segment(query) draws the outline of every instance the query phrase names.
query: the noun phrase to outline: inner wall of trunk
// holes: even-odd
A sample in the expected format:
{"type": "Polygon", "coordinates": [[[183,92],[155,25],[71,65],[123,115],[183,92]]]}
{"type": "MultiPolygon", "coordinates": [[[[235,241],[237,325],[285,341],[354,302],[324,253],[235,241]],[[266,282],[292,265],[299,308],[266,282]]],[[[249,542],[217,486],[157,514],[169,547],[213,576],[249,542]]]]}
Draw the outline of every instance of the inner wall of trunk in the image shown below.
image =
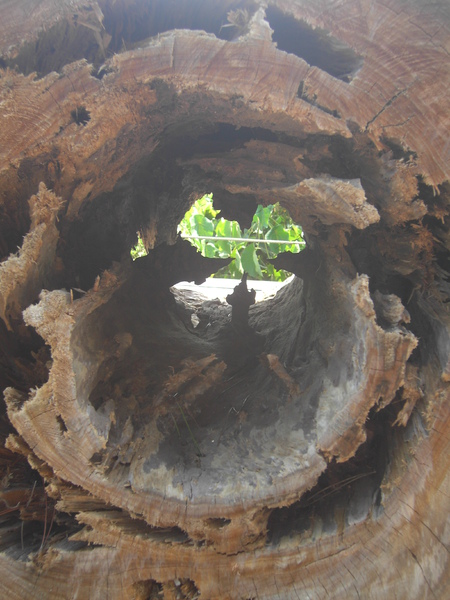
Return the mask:
{"type": "MultiPolygon", "coordinates": [[[[336,467],[336,475],[322,475],[333,467],[316,451],[319,398],[333,390],[351,390],[361,385],[361,373],[355,370],[355,351],[364,370],[366,341],[346,286],[361,273],[368,272],[371,291],[396,292],[406,303],[413,285],[409,278],[395,279],[396,289],[389,287],[392,265],[387,270],[376,245],[386,227],[383,222],[371,224],[363,236],[335,216],[335,207],[323,205],[319,219],[308,205],[298,207],[280,194],[282,202],[305,231],[308,249],[299,255],[282,254],[276,262],[296,274],[295,280],[274,298],[250,308],[249,327],[238,331],[231,323],[231,306],[190,299],[169,287],[182,280],[200,281],[220,268],[219,261],[205,259],[176,237],[176,227],[195,198],[213,190],[228,218],[249,222],[258,202],[269,202],[266,188],[280,177],[276,155],[296,157],[308,176],[361,182],[367,198],[383,212],[383,197],[374,182],[384,180],[383,160],[368,139],[357,135],[352,142],[336,136],[292,135],[258,127],[235,126],[225,122],[199,121],[172,123],[156,151],[133,164],[112,191],[89,199],[75,220],[63,219],[59,226],[64,241],[56,251],[66,270],[50,275],[48,283],[54,287],[67,286],[75,299],[94,286],[98,274],[119,264],[123,283],[105,304],[89,312],[75,325],[71,347],[78,398],[91,405],[100,418],[110,417],[105,448],[89,457],[94,468],[110,479],[139,492],[159,495],[175,502],[205,505],[214,497],[218,518],[232,520],[234,504],[248,501],[263,511],[292,502],[292,514],[275,510],[268,525],[269,512],[249,538],[240,539],[244,546],[262,539],[272,543],[280,537],[287,517],[302,534],[310,514],[298,500],[311,488],[315,505],[329,507],[328,489],[334,477],[351,487],[357,513],[366,517],[382,496],[380,485],[388,463],[391,425],[397,415],[395,411],[367,426],[345,460],[358,453],[346,468],[336,467]],[[138,230],[146,241],[150,254],[132,264],[129,254],[138,230]],[[241,188],[257,183],[261,190],[231,193],[229,182],[241,188]],[[372,239],[371,254],[360,254],[372,239]],[[191,317],[195,312],[200,324],[194,328],[191,317]],[[357,457],[370,455],[369,465],[357,457]],[[388,447],[378,442],[383,435],[388,447]]],[[[175,101],[172,89],[158,80],[151,84],[159,96],[159,110],[169,111],[175,101]]],[[[189,534],[208,539],[215,526],[205,521],[189,534]]],[[[297,183],[298,169],[286,165],[282,186],[297,183]]],[[[374,320],[374,327],[395,328],[398,321],[374,320]]],[[[202,102],[214,113],[213,99],[202,102]]],[[[325,527],[332,533],[335,519],[325,527]]],[[[126,135],[120,145],[127,147],[126,135]]]]}
{"type": "MultiPolygon", "coordinates": [[[[223,184],[224,177],[242,186],[253,181],[247,177],[259,174],[259,185],[267,185],[276,175],[271,155],[301,154],[309,175],[363,179],[368,168],[350,142],[325,136],[291,136],[262,129],[210,123],[198,134],[183,122],[173,124],[160,147],[151,156],[141,159],[111,191],[92,200],[80,214],[80,220],[64,224],[67,243],[60,251],[70,287],[91,288],[98,273],[121,260],[122,285],[109,299],[77,322],[71,341],[78,395],[102,417],[113,413],[105,449],[90,456],[91,464],[112,480],[137,492],[162,495],[168,500],[202,506],[214,499],[218,518],[233,519],[235,503],[252,502],[261,510],[296,501],[310,488],[328,487],[328,478],[319,479],[328,464],[316,450],[318,407],[321,396],[343,388],[350,396],[361,384],[362,373],[355,366],[355,351],[364,370],[366,341],[346,286],[359,275],[339,238],[353,240],[353,230],[346,225],[328,224],[326,215],[319,220],[305,208],[292,214],[305,228],[309,248],[298,256],[287,254],[276,259],[296,274],[295,280],[274,298],[250,308],[249,328],[236,329],[231,322],[231,307],[173,292],[169,287],[181,280],[201,280],[221,267],[218,261],[203,258],[186,242],[176,241],[176,226],[195,198],[213,189],[229,218],[251,219],[259,194],[243,193],[245,213],[239,205],[240,194],[229,194],[223,184]],[[128,255],[138,229],[149,242],[149,255],[132,263],[128,255]],[[206,160],[215,161],[224,176],[205,170],[206,160]],[[245,161],[248,171],[235,175],[235,162],[245,161]],[[266,163],[258,163],[260,148],[264,147],[266,163]],[[194,328],[191,315],[196,314],[199,324],[194,328]]],[[[347,470],[338,468],[339,477],[364,490],[366,516],[379,491],[389,452],[378,443],[384,427],[387,435],[396,413],[377,421],[367,443],[365,432],[349,455],[353,455],[361,444],[370,446],[359,453],[371,455],[372,467],[355,458],[347,470]]],[[[373,155],[371,177],[381,177],[377,154],[368,141],[363,142],[366,155],[373,155]]],[[[210,525],[205,525],[198,536],[208,538],[210,525]]],[[[265,532],[265,520],[256,532],[259,537],[265,532]]],[[[295,173],[287,171],[285,179],[295,181],[295,173]]],[[[277,516],[272,517],[271,530],[277,529],[277,516]]],[[[369,235],[378,236],[378,224],[369,235]]],[[[267,539],[277,538],[273,531],[267,539]]]]}

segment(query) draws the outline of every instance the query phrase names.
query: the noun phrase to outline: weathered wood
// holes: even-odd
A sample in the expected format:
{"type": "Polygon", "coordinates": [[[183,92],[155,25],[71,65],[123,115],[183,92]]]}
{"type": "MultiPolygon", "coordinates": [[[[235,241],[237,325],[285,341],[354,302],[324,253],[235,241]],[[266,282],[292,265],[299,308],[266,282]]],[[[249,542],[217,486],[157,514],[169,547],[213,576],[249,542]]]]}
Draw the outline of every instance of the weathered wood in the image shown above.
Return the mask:
{"type": "Polygon", "coordinates": [[[0,384],[5,399],[0,430],[0,591],[9,598],[385,598],[445,598],[449,595],[448,558],[450,318],[449,310],[450,192],[448,64],[450,13],[446,2],[287,1],[259,2],[185,0],[169,3],[157,0],[14,3],[0,0],[0,257],[0,384]],[[170,291],[170,286],[184,279],[199,282],[223,265],[201,257],[177,235],[177,225],[196,197],[210,191],[226,216],[247,224],[258,203],[280,202],[303,228],[308,248],[298,255],[280,255],[275,262],[297,275],[275,298],[250,306],[248,324],[236,326],[229,306],[170,291]],[[139,231],[150,254],[132,263],[129,253],[139,231]]]}

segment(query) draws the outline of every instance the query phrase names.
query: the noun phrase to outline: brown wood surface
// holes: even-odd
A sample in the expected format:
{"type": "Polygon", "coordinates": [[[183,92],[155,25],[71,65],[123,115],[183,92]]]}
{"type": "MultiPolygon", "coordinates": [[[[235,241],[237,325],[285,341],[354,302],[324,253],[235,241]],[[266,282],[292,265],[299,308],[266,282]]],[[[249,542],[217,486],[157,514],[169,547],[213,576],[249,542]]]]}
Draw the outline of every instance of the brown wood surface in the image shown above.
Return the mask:
{"type": "Polygon", "coordinates": [[[281,0],[247,2],[194,0],[0,1],[0,384],[4,399],[0,409],[0,593],[7,598],[150,599],[446,598],[450,595],[449,554],[450,204],[450,10],[447,1],[281,0]],[[250,306],[248,326],[231,317],[231,306],[169,288],[181,280],[200,282],[225,263],[202,257],[177,236],[177,226],[194,199],[210,191],[223,216],[248,224],[257,205],[279,201],[303,229],[308,248],[299,254],[281,254],[274,262],[297,276],[276,297],[250,306]],[[149,256],[130,261],[139,231],[149,256]]]}

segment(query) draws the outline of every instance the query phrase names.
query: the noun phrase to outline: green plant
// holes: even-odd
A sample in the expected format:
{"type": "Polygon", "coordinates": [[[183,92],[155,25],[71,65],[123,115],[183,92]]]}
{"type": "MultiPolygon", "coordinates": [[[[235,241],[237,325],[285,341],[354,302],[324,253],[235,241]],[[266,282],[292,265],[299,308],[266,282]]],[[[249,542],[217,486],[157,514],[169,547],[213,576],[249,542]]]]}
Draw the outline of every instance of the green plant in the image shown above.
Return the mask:
{"type": "Polygon", "coordinates": [[[265,207],[258,205],[250,227],[242,231],[238,222],[217,217],[220,211],[214,210],[211,193],[197,200],[185,215],[178,228],[181,236],[187,238],[204,256],[212,258],[233,258],[228,266],[221,269],[214,275],[218,277],[240,279],[245,271],[251,278],[278,281],[284,281],[290,274],[285,271],[275,269],[269,260],[274,258],[281,252],[290,251],[298,254],[304,247],[301,227],[294,223],[285,209],[277,203],[265,207]],[[273,243],[267,243],[267,240],[277,240],[273,243]],[[256,242],[247,242],[247,240],[260,240],[256,242]],[[215,239],[200,239],[204,237],[215,239]]]}
{"type": "Polygon", "coordinates": [[[142,238],[138,235],[138,239],[137,243],[135,247],[131,249],[130,254],[133,260],[137,260],[136,259],[147,255],[148,254],[143,242],[142,238]]]}
{"type": "MultiPolygon", "coordinates": [[[[188,240],[205,256],[211,258],[232,258],[231,263],[217,272],[216,277],[240,279],[245,271],[251,278],[275,281],[283,281],[291,274],[285,271],[275,269],[269,260],[275,258],[279,253],[287,251],[298,253],[304,248],[305,244],[303,240],[301,227],[294,223],[286,210],[277,203],[266,206],[258,205],[249,228],[242,231],[238,222],[227,220],[218,216],[220,212],[213,207],[212,194],[207,194],[197,200],[186,213],[178,228],[180,235],[188,240]],[[272,244],[267,242],[274,239],[272,244]]],[[[146,250],[140,237],[138,243],[131,252],[131,257],[135,259],[145,255],[146,250]]]]}

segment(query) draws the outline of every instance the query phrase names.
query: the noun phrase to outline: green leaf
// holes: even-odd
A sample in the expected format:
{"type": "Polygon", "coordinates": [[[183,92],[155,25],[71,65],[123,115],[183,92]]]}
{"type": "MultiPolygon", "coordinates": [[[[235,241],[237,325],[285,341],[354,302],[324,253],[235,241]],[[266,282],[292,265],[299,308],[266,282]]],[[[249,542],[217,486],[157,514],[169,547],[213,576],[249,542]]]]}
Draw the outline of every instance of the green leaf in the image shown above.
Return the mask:
{"type": "Polygon", "coordinates": [[[200,236],[214,236],[214,225],[212,221],[206,217],[200,214],[195,214],[191,219],[191,223],[193,224],[193,228],[196,234],[200,236]]]}
{"type": "Polygon", "coordinates": [[[204,240],[190,240],[191,244],[193,244],[199,252],[203,252],[203,244],[204,240]]]}
{"type": "MultiPolygon", "coordinates": [[[[284,240],[289,241],[289,234],[287,230],[281,225],[276,225],[269,230],[266,234],[266,239],[271,240],[284,240]]],[[[271,258],[273,258],[281,252],[285,251],[285,244],[268,244],[268,249],[271,254],[271,258]]]]}
{"type": "Polygon", "coordinates": [[[294,224],[292,224],[292,225],[289,229],[289,236],[290,240],[295,241],[302,241],[302,229],[298,226],[294,224]]]}
{"type": "Polygon", "coordinates": [[[215,246],[217,250],[217,256],[220,258],[227,258],[230,256],[232,249],[231,243],[227,241],[219,241],[219,238],[218,240],[214,242],[215,246]]]}
{"type": "Polygon", "coordinates": [[[236,221],[232,221],[232,236],[230,237],[238,238],[242,237],[242,234],[240,226],[238,222],[236,221]]]}
{"type": "Polygon", "coordinates": [[[266,235],[266,239],[281,240],[289,241],[290,240],[289,233],[283,226],[279,224],[269,230],[266,235]]]}
{"type": "Polygon", "coordinates": [[[273,205],[269,205],[265,207],[258,205],[257,209],[253,218],[253,220],[258,222],[258,227],[261,231],[267,228],[269,225],[270,220],[273,209],[273,205]]]}
{"type": "Polygon", "coordinates": [[[196,201],[189,211],[189,217],[196,214],[201,214],[205,216],[210,219],[213,219],[220,211],[214,209],[213,204],[212,194],[207,194],[202,197],[196,201]]]}
{"type": "Polygon", "coordinates": [[[143,241],[139,235],[138,237],[138,241],[136,245],[130,252],[131,258],[132,256],[133,261],[137,259],[147,255],[148,254],[146,249],[145,248],[143,241]]]}
{"type": "Polygon", "coordinates": [[[232,237],[232,222],[221,218],[217,223],[215,229],[215,233],[216,237],[232,237]]]}
{"type": "MultiPolygon", "coordinates": [[[[230,237],[231,231],[231,222],[223,219],[219,220],[215,227],[215,235],[217,238],[224,237],[230,237]]],[[[231,247],[230,242],[226,241],[219,241],[219,238],[215,243],[218,249],[220,257],[228,257],[231,252],[231,247]]]]}
{"type": "Polygon", "coordinates": [[[277,281],[277,272],[273,265],[269,263],[264,266],[263,272],[266,276],[268,279],[273,280],[277,281]]]}
{"type": "Polygon", "coordinates": [[[255,249],[254,244],[248,244],[246,248],[243,251],[241,255],[242,266],[245,272],[247,272],[250,276],[258,279],[263,277],[256,253],[255,249]]]}
{"type": "Polygon", "coordinates": [[[217,250],[215,245],[210,242],[207,242],[205,246],[205,256],[208,258],[215,258],[216,256],[217,250]]]}
{"type": "Polygon", "coordinates": [[[237,277],[241,277],[244,273],[243,265],[242,264],[240,253],[237,250],[233,253],[235,254],[233,263],[236,270],[237,277]]]}

